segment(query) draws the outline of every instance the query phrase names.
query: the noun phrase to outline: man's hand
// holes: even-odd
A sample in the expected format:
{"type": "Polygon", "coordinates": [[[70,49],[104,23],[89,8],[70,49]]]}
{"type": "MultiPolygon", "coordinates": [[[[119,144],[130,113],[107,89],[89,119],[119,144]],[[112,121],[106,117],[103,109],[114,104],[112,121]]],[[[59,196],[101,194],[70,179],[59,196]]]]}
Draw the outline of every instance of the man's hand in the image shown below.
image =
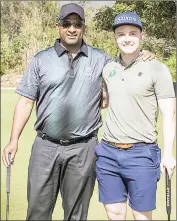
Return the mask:
{"type": "Polygon", "coordinates": [[[8,154],[11,153],[11,160],[10,158],[11,163],[13,163],[16,153],[18,149],[18,140],[12,140],[14,141],[10,141],[10,142],[4,149],[2,157],[3,162],[6,167],[8,167],[10,164],[8,157],[8,154]]]}
{"type": "Polygon", "coordinates": [[[8,167],[10,164],[8,157],[8,154],[11,153],[11,160],[10,158],[11,163],[12,163],[15,157],[16,153],[18,149],[18,144],[19,138],[23,129],[27,122],[31,114],[34,103],[34,100],[21,96],[17,103],[14,113],[12,128],[11,136],[9,144],[5,147],[3,152],[2,159],[5,166],[8,167]]]}
{"type": "Polygon", "coordinates": [[[152,53],[147,50],[142,50],[142,55],[141,55],[143,60],[145,61],[148,60],[152,60],[156,58],[155,54],[152,53]]]}
{"type": "Polygon", "coordinates": [[[163,176],[165,172],[165,168],[167,169],[170,180],[174,172],[176,166],[176,162],[175,158],[171,155],[165,156],[167,155],[164,155],[161,161],[161,166],[160,164],[161,170],[161,172],[163,176]]]}

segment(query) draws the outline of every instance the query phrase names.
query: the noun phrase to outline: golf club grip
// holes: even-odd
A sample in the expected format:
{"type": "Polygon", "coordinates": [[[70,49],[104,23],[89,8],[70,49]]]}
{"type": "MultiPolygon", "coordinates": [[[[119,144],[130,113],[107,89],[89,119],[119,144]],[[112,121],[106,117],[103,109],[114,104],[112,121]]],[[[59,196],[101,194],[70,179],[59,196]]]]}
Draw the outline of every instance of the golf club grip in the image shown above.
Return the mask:
{"type": "Polygon", "coordinates": [[[167,168],[165,172],[166,180],[166,210],[168,215],[172,214],[171,213],[171,179],[170,181],[168,173],[167,168]]]}
{"type": "Polygon", "coordinates": [[[8,159],[10,163],[10,164],[7,168],[7,176],[6,185],[6,189],[7,193],[10,193],[10,182],[11,168],[11,164],[10,157],[11,159],[11,155],[9,152],[8,157],[8,159]]]}

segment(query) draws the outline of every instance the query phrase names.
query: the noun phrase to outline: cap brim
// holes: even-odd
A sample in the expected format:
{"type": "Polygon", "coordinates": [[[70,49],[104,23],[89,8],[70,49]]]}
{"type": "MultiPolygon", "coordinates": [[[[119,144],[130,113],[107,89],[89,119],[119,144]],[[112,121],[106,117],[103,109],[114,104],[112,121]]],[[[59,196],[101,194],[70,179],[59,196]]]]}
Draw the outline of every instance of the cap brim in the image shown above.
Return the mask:
{"type": "Polygon", "coordinates": [[[63,19],[67,17],[68,15],[73,14],[77,14],[82,20],[86,20],[85,19],[84,17],[80,17],[82,16],[77,13],[79,12],[73,11],[66,13],[65,16],[58,17],[60,18],[58,19],[63,19]]]}
{"type": "Polygon", "coordinates": [[[112,28],[114,32],[116,28],[121,26],[124,25],[128,25],[135,26],[139,28],[140,28],[141,32],[142,31],[142,27],[140,25],[129,23],[123,23],[121,24],[113,25],[112,28]]]}

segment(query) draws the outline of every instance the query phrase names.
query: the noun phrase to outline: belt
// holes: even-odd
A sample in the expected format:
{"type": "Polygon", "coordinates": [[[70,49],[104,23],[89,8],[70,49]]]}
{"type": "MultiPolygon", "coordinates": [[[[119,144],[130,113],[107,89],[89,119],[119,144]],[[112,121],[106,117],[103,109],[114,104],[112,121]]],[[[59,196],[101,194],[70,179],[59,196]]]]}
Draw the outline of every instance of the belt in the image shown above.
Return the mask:
{"type": "Polygon", "coordinates": [[[129,148],[133,146],[133,144],[127,143],[129,144],[119,143],[111,142],[103,139],[103,141],[109,144],[119,148],[125,149],[129,148]]]}
{"type": "Polygon", "coordinates": [[[40,131],[37,131],[37,136],[41,137],[42,139],[50,141],[54,143],[66,146],[69,145],[77,143],[84,141],[88,141],[91,138],[95,136],[97,135],[94,133],[92,133],[86,136],[82,137],[75,138],[69,139],[61,139],[57,140],[50,137],[46,134],[40,131]]]}

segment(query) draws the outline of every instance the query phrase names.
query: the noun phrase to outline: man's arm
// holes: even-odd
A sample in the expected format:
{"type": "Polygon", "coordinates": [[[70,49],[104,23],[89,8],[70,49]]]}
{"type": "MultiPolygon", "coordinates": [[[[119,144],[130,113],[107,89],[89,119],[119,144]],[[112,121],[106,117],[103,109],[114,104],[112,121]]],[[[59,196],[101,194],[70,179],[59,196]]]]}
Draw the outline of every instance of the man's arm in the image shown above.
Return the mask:
{"type": "Polygon", "coordinates": [[[13,120],[12,129],[11,135],[9,143],[4,149],[2,157],[4,164],[7,167],[10,163],[8,159],[8,154],[11,153],[11,160],[12,162],[15,157],[16,153],[18,149],[18,144],[19,138],[31,114],[33,108],[34,102],[34,100],[21,96],[17,103],[15,108],[13,120]]]}
{"type": "Polygon", "coordinates": [[[101,108],[103,109],[108,107],[109,103],[109,99],[107,86],[105,81],[103,78],[102,84],[102,88],[101,103],[101,108]]]}
{"type": "Polygon", "coordinates": [[[166,167],[170,177],[172,176],[176,165],[176,161],[173,156],[173,148],[175,139],[176,123],[176,117],[175,98],[168,98],[166,99],[159,99],[158,102],[160,110],[162,115],[163,121],[163,138],[164,148],[163,157],[161,163],[161,170],[163,174],[166,167]]]}
{"type": "Polygon", "coordinates": [[[102,94],[101,103],[101,108],[103,109],[108,107],[109,103],[109,99],[107,90],[105,91],[106,90],[102,90],[102,94]]]}

